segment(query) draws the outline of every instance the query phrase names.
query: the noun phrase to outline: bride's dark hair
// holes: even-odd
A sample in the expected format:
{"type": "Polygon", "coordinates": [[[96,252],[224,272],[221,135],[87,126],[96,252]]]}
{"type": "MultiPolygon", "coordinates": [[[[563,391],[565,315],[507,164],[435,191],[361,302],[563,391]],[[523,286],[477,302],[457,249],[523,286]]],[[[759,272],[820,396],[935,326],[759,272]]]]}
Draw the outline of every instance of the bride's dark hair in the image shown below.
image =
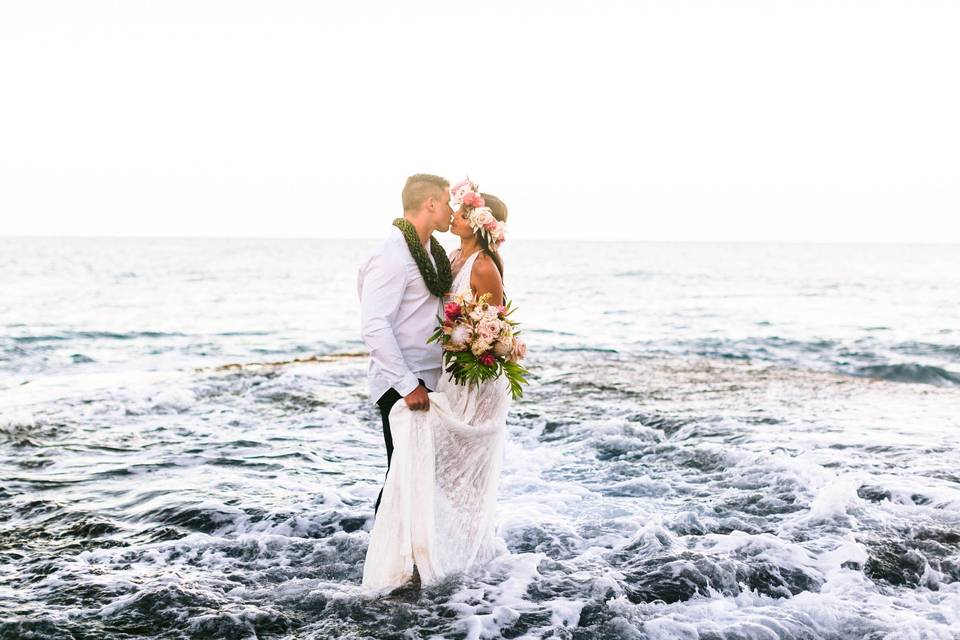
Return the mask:
{"type": "MultiPolygon", "coordinates": [[[[506,223],[508,215],[507,206],[502,200],[495,196],[487,193],[481,193],[485,206],[490,208],[494,218],[499,221],[506,223]]],[[[481,248],[484,253],[491,258],[498,269],[502,280],[504,271],[503,262],[497,250],[491,248],[483,234],[477,233],[481,248]]]]}

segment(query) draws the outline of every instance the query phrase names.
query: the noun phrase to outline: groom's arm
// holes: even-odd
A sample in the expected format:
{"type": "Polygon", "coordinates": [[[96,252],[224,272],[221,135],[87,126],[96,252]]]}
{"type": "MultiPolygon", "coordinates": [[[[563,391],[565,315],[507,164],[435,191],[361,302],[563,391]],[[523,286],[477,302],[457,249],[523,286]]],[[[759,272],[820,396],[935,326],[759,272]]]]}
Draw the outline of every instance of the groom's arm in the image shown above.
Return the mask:
{"type": "Polygon", "coordinates": [[[371,357],[392,387],[404,398],[418,388],[419,382],[415,374],[409,370],[404,360],[392,326],[406,286],[406,270],[404,265],[390,260],[385,255],[375,255],[368,264],[361,285],[361,325],[362,337],[370,352],[371,357]]]}

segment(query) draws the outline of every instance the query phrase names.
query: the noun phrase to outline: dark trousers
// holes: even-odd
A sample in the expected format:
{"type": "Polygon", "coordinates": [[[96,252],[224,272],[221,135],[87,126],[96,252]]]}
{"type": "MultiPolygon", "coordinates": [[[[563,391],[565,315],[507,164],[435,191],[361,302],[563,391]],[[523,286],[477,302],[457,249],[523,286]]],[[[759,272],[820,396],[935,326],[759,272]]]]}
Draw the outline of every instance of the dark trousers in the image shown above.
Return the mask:
{"type": "MultiPolygon", "coordinates": [[[[392,457],[393,447],[393,442],[392,435],[390,431],[389,415],[392,408],[402,397],[395,389],[391,388],[376,402],[380,411],[387,454],[388,463],[386,476],[389,472],[390,462],[392,457]]],[[[381,501],[383,489],[382,487],[375,503],[375,515],[381,501]]],[[[418,379],[419,384],[426,386],[422,379],[418,379]]],[[[434,390],[427,388],[428,393],[434,390]]]]}

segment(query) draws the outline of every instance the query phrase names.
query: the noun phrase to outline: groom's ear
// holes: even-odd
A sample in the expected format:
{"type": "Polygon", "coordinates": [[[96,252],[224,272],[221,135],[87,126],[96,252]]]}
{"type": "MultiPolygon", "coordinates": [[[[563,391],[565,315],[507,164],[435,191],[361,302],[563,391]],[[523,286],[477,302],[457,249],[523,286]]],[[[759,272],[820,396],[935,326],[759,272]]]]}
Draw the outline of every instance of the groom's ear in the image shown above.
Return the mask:
{"type": "Polygon", "coordinates": [[[430,202],[431,206],[435,211],[441,208],[444,194],[444,192],[439,190],[431,194],[430,198],[430,202]]]}
{"type": "Polygon", "coordinates": [[[445,205],[449,202],[449,188],[445,188],[431,194],[428,199],[431,209],[436,211],[445,209],[445,205]]]}

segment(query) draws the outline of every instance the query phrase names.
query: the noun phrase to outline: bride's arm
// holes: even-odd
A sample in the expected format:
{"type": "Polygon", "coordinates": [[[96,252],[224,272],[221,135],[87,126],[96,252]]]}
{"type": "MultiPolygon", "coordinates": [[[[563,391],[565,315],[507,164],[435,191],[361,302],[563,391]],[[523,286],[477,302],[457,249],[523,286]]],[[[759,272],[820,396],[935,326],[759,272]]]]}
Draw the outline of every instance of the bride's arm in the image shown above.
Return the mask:
{"type": "Polygon", "coordinates": [[[471,283],[471,287],[476,293],[478,297],[486,293],[490,293],[489,303],[495,305],[503,305],[503,286],[501,277],[499,271],[494,263],[488,256],[481,254],[476,260],[474,264],[470,275],[471,283]]]}

